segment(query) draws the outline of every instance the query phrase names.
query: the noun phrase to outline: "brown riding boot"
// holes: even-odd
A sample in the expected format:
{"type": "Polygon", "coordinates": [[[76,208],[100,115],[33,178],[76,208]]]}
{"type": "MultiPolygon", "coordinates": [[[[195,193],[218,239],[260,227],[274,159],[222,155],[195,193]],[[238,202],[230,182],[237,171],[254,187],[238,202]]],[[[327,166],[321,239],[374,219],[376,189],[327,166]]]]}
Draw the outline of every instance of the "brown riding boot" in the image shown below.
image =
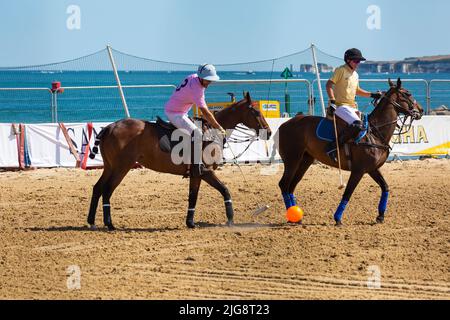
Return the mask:
{"type": "Polygon", "coordinates": [[[206,166],[203,163],[203,155],[202,157],[204,144],[202,138],[201,140],[197,138],[193,135],[193,137],[191,147],[191,157],[190,172],[190,176],[194,177],[198,177],[204,174],[207,170],[206,166]]]}
{"type": "MultiPolygon", "coordinates": [[[[338,139],[339,141],[339,147],[341,148],[346,143],[352,139],[356,139],[360,132],[364,129],[361,121],[356,121],[351,124],[347,126],[339,137],[338,139]]],[[[337,162],[337,149],[335,140],[328,144],[326,153],[327,153],[330,158],[335,162],[337,162]]]]}

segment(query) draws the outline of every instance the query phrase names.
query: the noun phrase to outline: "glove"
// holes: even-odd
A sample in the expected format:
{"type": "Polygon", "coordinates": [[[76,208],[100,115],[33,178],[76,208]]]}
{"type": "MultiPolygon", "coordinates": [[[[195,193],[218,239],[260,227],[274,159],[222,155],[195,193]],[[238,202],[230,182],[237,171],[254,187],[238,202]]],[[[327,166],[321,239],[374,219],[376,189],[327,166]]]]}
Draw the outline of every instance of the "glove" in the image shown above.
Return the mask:
{"type": "Polygon", "coordinates": [[[375,93],[371,93],[370,96],[372,98],[376,100],[380,99],[382,95],[381,92],[373,92],[375,93]]]}
{"type": "Polygon", "coordinates": [[[217,129],[221,135],[226,136],[227,132],[226,134],[226,130],[221,127],[218,129],[217,129]]]}
{"type": "Polygon", "coordinates": [[[334,112],[337,108],[336,103],[336,102],[335,100],[330,100],[330,106],[334,112]]]}
{"type": "Polygon", "coordinates": [[[220,134],[222,137],[222,146],[224,147],[227,142],[227,135],[226,130],[225,130],[221,127],[218,129],[220,134]]]}

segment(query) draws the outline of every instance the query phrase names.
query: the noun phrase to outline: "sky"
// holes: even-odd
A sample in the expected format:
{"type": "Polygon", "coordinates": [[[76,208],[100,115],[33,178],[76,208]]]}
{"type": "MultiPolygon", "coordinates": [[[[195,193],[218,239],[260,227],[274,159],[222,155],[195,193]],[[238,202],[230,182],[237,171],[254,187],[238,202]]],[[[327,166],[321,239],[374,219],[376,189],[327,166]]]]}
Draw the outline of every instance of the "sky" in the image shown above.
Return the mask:
{"type": "Polygon", "coordinates": [[[450,30],[450,0],[393,0],[319,0],[311,1],[289,0],[79,0],[0,0],[0,66],[15,66],[39,64],[63,61],[89,54],[102,49],[108,44],[120,51],[157,60],[185,63],[236,63],[263,60],[284,56],[308,48],[312,42],[321,50],[335,56],[341,57],[347,48],[358,47],[369,60],[392,60],[427,55],[450,54],[449,34],[450,30]],[[69,10],[72,6],[78,8],[80,13],[69,10]]]}

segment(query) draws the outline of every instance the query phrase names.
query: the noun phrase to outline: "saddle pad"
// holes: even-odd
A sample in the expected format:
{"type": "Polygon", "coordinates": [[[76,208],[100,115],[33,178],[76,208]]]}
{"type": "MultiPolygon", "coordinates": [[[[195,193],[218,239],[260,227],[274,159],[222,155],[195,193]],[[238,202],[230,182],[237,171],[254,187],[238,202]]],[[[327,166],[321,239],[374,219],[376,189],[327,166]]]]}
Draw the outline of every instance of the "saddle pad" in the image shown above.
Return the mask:
{"type": "Polygon", "coordinates": [[[156,129],[158,135],[160,150],[169,154],[175,145],[176,146],[181,140],[181,136],[179,140],[180,141],[172,141],[171,139],[173,130],[175,129],[170,128],[170,129],[165,126],[164,127],[159,124],[161,123],[155,122],[150,122],[156,129]]]}
{"type": "MultiPolygon", "coordinates": [[[[333,121],[325,118],[323,118],[319,123],[316,130],[316,135],[319,139],[330,142],[335,140],[335,134],[333,121]]],[[[364,130],[361,131],[356,139],[354,140],[357,145],[365,135],[366,136],[368,129],[368,119],[367,115],[363,115],[363,122],[364,130]]]]}
{"type": "Polygon", "coordinates": [[[316,129],[316,135],[319,139],[330,142],[335,141],[335,137],[334,126],[333,121],[331,121],[325,118],[323,118],[319,123],[316,129]]]}

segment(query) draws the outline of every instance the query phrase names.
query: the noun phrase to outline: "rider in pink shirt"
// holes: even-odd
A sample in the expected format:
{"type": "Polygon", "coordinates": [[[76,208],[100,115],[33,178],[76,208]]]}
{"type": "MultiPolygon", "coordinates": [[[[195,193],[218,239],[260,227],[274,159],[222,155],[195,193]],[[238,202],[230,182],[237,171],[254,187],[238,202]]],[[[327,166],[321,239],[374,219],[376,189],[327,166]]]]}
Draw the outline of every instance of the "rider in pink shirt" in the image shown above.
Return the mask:
{"type": "MultiPolygon", "coordinates": [[[[165,113],[171,123],[179,129],[184,129],[193,137],[202,137],[202,130],[195,125],[192,120],[188,117],[188,113],[194,104],[200,108],[204,119],[214,128],[219,130],[223,136],[225,135],[225,131],[217,121],[214,116],[209,110],[205,101],[205,90],[209,85],[210,83],[220,79],[216,72],[215,67],[210,64],[207,64],[199,66],[197,74],[193,74],[187,77],[176,89],[165,106],[165,113]]],[[[200,159],[197,167],[192,174],[197,175],[201,175],[201,172],[205,169],[200,159]]]]}
{"type": "Polygon", "coordinates": [[[199,108],[203,109],[207,108],[205,100],[205,88],[200,81],[200,79],[197,74],[192,74],[187,77],[179,87],[174,92],[165,106],[165,113],[187,113],[191,108],[193,103],[197,105],[199,108]]]}

